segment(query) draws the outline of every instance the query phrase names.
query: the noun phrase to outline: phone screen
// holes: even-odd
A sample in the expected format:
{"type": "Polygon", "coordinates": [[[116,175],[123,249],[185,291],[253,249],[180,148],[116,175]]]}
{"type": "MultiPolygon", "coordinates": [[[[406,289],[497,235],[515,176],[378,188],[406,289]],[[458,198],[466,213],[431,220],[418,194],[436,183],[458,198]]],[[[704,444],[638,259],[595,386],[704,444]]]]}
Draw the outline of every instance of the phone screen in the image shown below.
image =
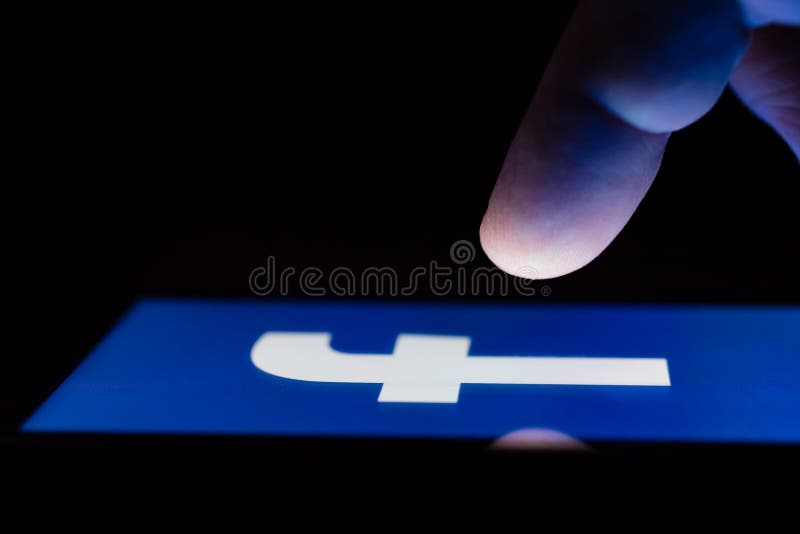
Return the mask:
{"type": "Polygon", "coordinates": [[[306,436],[495,438],[526,429],[550,429],[581,440],[692,442],[800,443],[800,307],[607,305],[439,304],[380,302],[247,301],[144,299],[139,302],[21,427],[28,432],[219,434],[306,436]]]}

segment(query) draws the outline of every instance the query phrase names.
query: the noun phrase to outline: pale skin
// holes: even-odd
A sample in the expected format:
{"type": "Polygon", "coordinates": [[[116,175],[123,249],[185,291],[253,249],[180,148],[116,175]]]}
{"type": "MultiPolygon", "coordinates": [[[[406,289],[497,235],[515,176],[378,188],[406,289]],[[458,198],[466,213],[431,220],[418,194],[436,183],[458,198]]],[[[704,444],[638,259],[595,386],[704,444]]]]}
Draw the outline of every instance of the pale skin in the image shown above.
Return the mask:
{"type": "Polygon", "coordinates": [[[800,161],[800,0],[585,0],[577,8],[554,54],[510,148],[480,227],[482,249],[497,266],[510,274],[547,280],[570,273],[592,261],[610,244],[630,218],[656,176],[670,133],[692,124],[710,110],[728,85],[746,106],[780,135],[800,161]]]}

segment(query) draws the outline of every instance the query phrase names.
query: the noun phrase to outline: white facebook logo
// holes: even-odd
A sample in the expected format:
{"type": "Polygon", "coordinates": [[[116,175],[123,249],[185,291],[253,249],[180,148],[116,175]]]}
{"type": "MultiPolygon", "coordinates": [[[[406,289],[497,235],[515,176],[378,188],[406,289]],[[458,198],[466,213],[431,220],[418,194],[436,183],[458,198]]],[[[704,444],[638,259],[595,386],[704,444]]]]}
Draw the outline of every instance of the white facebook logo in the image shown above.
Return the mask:
{"type": "Polygon", "coordinates": [[[509,384],[671,386],[666,358],[628,358],[540,356],[469,356],[470,337],[400,334],[391,355],[369,354],[345,354],[330,348],[330,333],[305,333],[267,332],[258,339],[251,350],[251,359],[255,366],[266,373],[289,379],[317,382],[362,383],[383,383],[378,402],[457,403],[461,384],[509,384]]]}

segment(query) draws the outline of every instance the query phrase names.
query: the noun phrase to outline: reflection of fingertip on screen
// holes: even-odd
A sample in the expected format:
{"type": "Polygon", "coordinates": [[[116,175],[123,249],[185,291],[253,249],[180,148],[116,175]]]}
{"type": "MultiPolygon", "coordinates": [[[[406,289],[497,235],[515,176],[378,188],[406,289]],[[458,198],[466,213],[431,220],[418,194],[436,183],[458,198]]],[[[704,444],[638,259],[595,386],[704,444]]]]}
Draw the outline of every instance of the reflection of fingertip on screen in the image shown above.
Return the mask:
{"type": "Polygon", "coordinates": [[[492,439],[528,429],[541,429],[577,440],[704,442],[800,443],[800,307],[535,305],[294,302],[259,302],[153,299],[140,301],[22,427],[29,432],[247,434],[253,435],[459,437],[492,439]]]}

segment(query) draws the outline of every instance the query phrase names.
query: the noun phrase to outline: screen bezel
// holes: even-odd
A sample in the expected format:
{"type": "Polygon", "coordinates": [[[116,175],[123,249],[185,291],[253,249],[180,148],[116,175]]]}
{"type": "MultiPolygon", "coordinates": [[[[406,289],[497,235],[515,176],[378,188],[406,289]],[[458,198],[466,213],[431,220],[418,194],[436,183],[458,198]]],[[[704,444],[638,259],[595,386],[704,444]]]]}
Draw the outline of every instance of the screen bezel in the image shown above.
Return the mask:
{"type": "Polygon", "coordinates": [[[403,492],[442,493],[569,490],[580,487],[637,486],[653,487],[776,484],[795,482],[800,471],[799,447],[771,445],[592,442],[590,451],[498,451],[489,447],[490,441],[469,439],[347,438],[307,438],[254,436],[26,434],[5,443],[4,471],[10,484],[27,490],[128,492],[133,491],[180,492],[255,491],[278,492],[403,492]]]}

